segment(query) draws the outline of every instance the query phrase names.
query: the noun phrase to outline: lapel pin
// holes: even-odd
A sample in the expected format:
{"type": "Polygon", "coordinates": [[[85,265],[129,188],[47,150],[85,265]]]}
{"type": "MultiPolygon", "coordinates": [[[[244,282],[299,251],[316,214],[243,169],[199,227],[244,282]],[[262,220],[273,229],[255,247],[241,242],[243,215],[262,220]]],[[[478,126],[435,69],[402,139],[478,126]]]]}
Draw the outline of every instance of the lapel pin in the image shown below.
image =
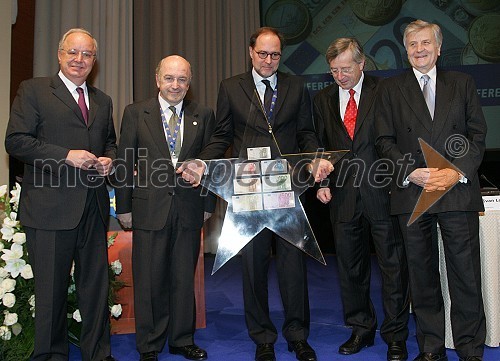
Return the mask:
{"type": "Polygon", "coordinates": [[[195,126],[198,124],[197,121],[193,121],[192,125],[193,124],[195,126]]]}

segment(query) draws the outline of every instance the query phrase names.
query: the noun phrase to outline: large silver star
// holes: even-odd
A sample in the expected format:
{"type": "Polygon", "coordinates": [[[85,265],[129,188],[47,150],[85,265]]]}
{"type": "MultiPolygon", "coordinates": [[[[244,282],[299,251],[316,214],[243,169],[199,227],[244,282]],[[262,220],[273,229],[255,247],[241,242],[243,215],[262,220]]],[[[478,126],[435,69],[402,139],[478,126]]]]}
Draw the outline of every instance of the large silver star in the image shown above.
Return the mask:
{"type": "Polygon", "coordinates": [[[212,271],[212,275],[229,260],[234,256],[262,230],[267,228],[321,263],[326,264],[299,197],[306,189],[314,185],[314,178],[308,170],[307,166],[316,158],[328,159],[333,165],[349,151],[337,151],[335,152],[307,153],[284,155],[272,160],[268,159],[249,160],[244,158],[221,159],[206,161],[209,172],[201,184],[207,189],[219,196],[228,203],[212,271]]]}

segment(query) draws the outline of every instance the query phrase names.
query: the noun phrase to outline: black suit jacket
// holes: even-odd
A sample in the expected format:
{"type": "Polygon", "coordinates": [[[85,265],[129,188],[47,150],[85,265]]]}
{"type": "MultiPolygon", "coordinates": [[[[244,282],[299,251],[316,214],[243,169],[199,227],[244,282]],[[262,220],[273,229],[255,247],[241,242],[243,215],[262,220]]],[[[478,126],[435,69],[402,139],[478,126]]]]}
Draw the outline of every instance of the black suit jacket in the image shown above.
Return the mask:
{"type": "MultiPolygon", "coordinates": [[[[222,81],[219,88],[217,107],[217,126],[210,143],[202,152],[202,159],[219,158],[223,156],[228,147],[232,144],[232,156],[237,158],[240,154],[245,159],[247,147],[274,146],[274,142],[269,130],[259,99],[251,72],[250,71],[222,81]]],[[[277,102],[274,109],[273,132],[282,155],[302,151],[313,152],[317,150],[318,144],[311,118],[311,104],[310,97],[303,80],[299,77],[277,72],[277,102]]],[[[275,148],[272,157],[276,156],[275,148]]]]}
{"type": "MultiPolygon", "coordinates": [[[[202,227],[204,211],[213,212],[215,207],[215,200],[213,196],[207,197],[200,197],[203,187],[194,188],[175,173],[163,128],[158,97],[129,105],[125,108],[123,118],[118,149],[118,165],[116,173],[116,190],[117,214],[133,212],[133,229],[152,230],[160,230],[165,226],[173,198],[176,197],[176,204],[181,224],[185,227],[191,229],[198,229],[202,227]],[[133,176],[136,169],[137,174],[133,176]]],[[[194,102],[184,99],[184,127],[182,148],[179,157],[179,162],[197,158],[201,150],[207,144],[212,132],[215,120],[213,111],[194,102]]]]}
{"type": "Polygon", "coordinates": [[[378,167],[383,167],[383,161],[379,159],[375,148],[374,128],[375,124],[374,111],[377,87],[379,82],[379,78],[365,74],[359,101],[354,140],[349,137],[340,114],[339,95],[339,88],[337,84],[332,84],[317,94],[314,99],[313,111],[316,129],[321,145],[327,150],[346,150],[350,151],[335,168],[329,178],[329,185],[333,198],[330,203],[331,216],[332,220],[338,222],[346,222],[352,220],[355,213],[357,196],[361,194],[361,200],[370,217],[376,220],[386,219],[389,212],[389,182],[376,177],[378,167]]]}
{"type": "Polygon", "coordinates": [[[21,83],[16,97],[13,103],[5,141],[6,150],[9,154],[25,163],[19,213],[22,224],[29,227],[48,230],[63,230],[75,228],[80,220],[83,213],[89,186],[96,189],[99,209],[104,222],[107,223],[109,218],[109,198],[104,177],[100,177],[95,170],[84,171],[64,164],[68,151],[81,149],[89,151],[98,157],[104,156],[114,159],[116,151],[116,139],[112,115],[112,103],[111,98],[99,90],[87,84],[89,97],[89,125],[86,125],[78,105],[58,75],[51,77],[30,79],[21,83]]]}
{"type": "Polygon", "coordinates": [[[452,211],[480,211],[484,210],[480,192],[477,171],[481,163],[485,148],[485,140],[487,128],[473,79],[470,75],[458,72],[438,70],[437,74],[434,119],[431,118],[418,82],[412,70],[395,77],[384,80],[380,90],[376,108],[376,131],[377,135],[376,146],[381,156],[389,159],[395,164],[403,159],[405,154],[411,156],[415,163],[396,167],[391,194],[391,214],[411,213],[423,188],[412,183],[403,187],[403,182],[414,169],[427,166],[418,141],[420,137],[460,170],[469,181],[465,183],[458,183],[429,209],[429,213],[452,211]]]}

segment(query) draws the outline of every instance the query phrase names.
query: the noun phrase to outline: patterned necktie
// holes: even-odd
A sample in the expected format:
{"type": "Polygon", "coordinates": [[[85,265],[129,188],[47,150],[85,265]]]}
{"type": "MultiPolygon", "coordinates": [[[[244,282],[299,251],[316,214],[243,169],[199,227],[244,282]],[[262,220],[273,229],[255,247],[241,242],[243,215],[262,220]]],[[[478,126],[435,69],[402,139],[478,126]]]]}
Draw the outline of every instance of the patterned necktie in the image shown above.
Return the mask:
{"type": "Polygon", "coordinates": [[[77,87],[77,89],[76,89],[79,95],[78,102],[79,107],[81,111],[86,124],[88,124],[88,119],[89,115],[88,113],[88,109],[85,102],[84,92],[82,88],[81,87],[77,87]]]}
{"type": "Polygon", "coordinates": [[[352,88],[349,90],[350,96],[350,97],[346,107],[346,111],[344,117],[344,125],[351,139],[353,139],[357,115],[357,107],[356,102],[354,96],[355,92],[352,88]]]}
{"type": "Polygon", "coordinates": [[[266,87],[264,97],[264,107],[266,111],[266,112],[268,115],[271,107],[271,106],[273,94],[273,90],[270,84],[270,81],[266,79],[261,81],[266,85],[266,87]]]}
{"type": "Polygon", "coordinates": [[[178,115],[176,114],[176,110],[175,106],[169,106],[169,108],[172,112],[172,114],[169,120],[168,124],[171,137],[175,142],[174,157],[178,159],[180,152],[181,148],[181,144],[180,127],[177,130],[177,126],[179,119],[178,115]]]}
{"type": "Polygon", "coordinates": [[[423,74],[421,78],[422,79],[424,84],[423,87],[422,91],[428,108],[430,113],[432,119],[434,117],[435,103],[435,101],[434,96],[432,92],[430,83],[429,82],[430,78],[427,74],[423,74]]]}

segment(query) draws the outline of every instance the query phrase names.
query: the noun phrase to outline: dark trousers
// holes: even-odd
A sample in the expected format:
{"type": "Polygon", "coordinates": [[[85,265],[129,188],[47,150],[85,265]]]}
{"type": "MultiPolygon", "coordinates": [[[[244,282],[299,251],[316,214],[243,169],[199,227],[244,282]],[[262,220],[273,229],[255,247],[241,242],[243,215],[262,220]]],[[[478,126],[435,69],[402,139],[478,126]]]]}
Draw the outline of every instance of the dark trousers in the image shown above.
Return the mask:
{"type": "Polygon", "coordinates": [[[362,202],[358,201],[354,218],[348,222],[333,223],[334,239],[338,266],[345,323],[353,328],[353,333],[363,337],[374,337],[377,326],[377,320],[373,304],[370,297],[371,259],[370,244],[368,228],[373,240],[376,254],[382,277],[382,294],[384,313],[384,318],[381,327],[381,336],[386,342],[399,341],[405,341],[408,336],[409,302],[408,276],[406,258],[402,239],[396,219],[388,215],[385,219],[372,219],[363,211],[362,202]]]}
{"type": "Polygon", "coordinates": [[[75,229],[52,231],[25,227],[30,261],[34,272],[35,282],[36,315],[35,320],[35,346],[32,360],[62,360],[67,361],[69,353],[67,321],[67,298],[71,267],[74,261],[75,265],[74,274],[79,306],[82,322],[80,339],[82,360],[87,361],[101,360],[110,355],[110,330],[108,300],[108,290],[109,286],[106,227],[99,212],[95,192],[89,189],[85,207],[80,223],[75,229]]]}
{"type": "Polygon", "coordinates": [[[168,344],[177,347],[193,344],[196,318],[194,287],[194,274],[199,253],[201,229],[184,229],[179,223],[174,204],[170,210],[165,227],[158,231],[134,230],[132,261],[134,285],[134,301],[137,349],[141,353],[153,351],[162,352],[168,337],[168,344]]]}
{"type": "Polygon", "coordinates": [[[411,225],[407,226],[410,214],[399,215],[399,220],[407,252],[412,303],[417,323],[417,340],[421,352],[441,353],[445,351],[445,329],[444,306],[440,281],[439,268],[438,239],[435,235],[437,224],[439,224],[444,248],[451,305],[451,320],[454,344],[459,356],[482,356],[484,347],[486,331],[481,289],[480,251],[479,238],[479,221],[477,212],[444,212],[435,214],[425,213],[411,225]]]}
{"type": "Polygon", "coordinates": [[[277,331],[269,315],[268,288],[268,272],[271,259],[271,252],[273,237],[276,241],[276,267],[281,298],[283,304],[285,317],[282,330],[284,336],[287,341],[294,341],[308,338],[310,319],[305,256],[302,251],[269,230],[265,228],[250,242],[242,249],[243,289],[245,318],[250,338],[257,344],[266,343],[275,343],[277,338],[277,331]]]}

